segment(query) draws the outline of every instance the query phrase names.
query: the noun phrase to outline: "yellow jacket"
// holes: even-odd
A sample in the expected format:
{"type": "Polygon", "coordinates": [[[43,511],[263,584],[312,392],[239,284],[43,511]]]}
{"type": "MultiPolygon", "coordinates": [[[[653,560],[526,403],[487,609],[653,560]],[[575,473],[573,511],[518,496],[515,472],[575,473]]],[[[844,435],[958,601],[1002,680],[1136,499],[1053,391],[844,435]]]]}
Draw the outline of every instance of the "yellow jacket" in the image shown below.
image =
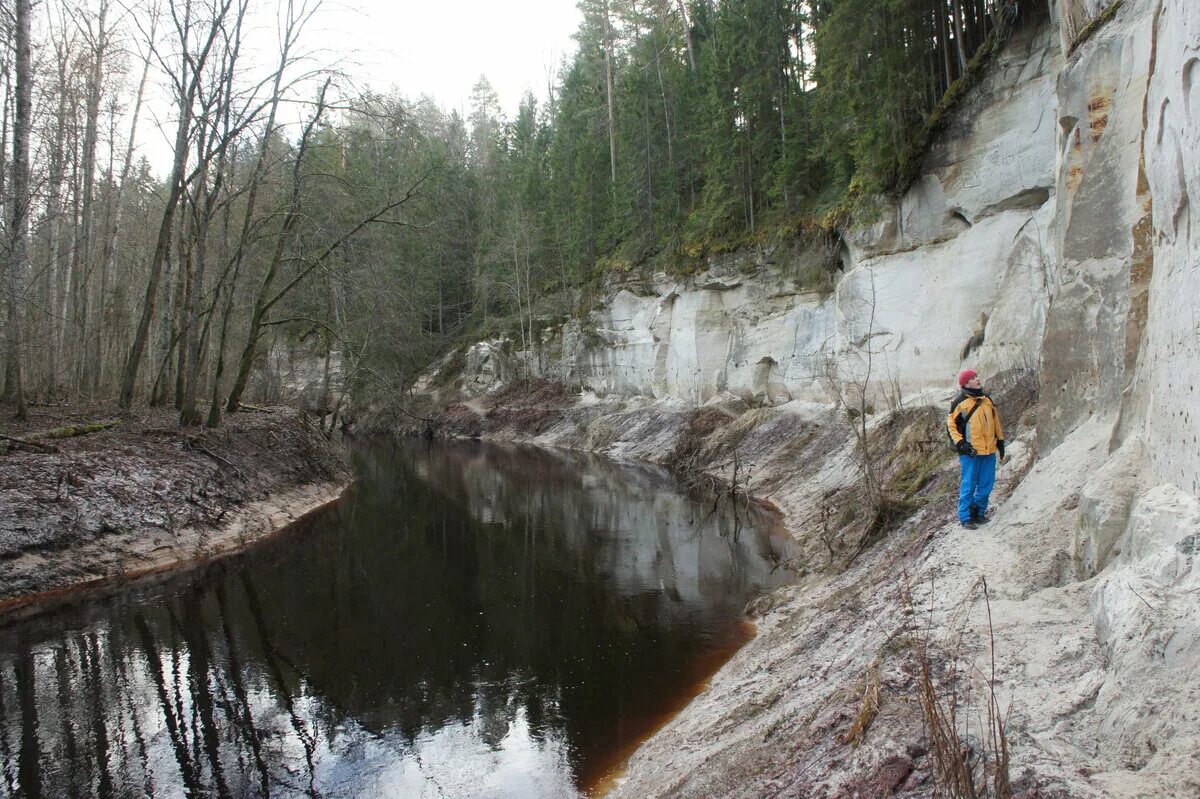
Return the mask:
{"type": "Polygon", "coordinates": [[[966,436],[977,455],[988,455],[998,452],[998,442],[1003,441],[1004,437],[998,410],[988,395],[973,396],[963,392],[951,404],[951,409],[947,419],[947,426],[950,437],[956,444],[966,436]],[[964,421],[969,413],[970,417],[966,422],[964,431],[964,421]]]}

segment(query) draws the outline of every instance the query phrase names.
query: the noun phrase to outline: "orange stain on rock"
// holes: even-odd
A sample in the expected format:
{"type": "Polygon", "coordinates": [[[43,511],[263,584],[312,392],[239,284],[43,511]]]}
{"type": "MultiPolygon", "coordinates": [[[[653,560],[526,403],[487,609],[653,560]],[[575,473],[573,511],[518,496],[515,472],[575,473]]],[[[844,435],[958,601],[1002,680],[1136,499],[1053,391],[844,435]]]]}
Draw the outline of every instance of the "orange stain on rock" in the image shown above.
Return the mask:
{"type": "Polygon", "coordinates": [[[1094,96],[1088,103],[1089,123],[1090,136],[1093,142],[1097,142],[1101,137],[1109,121],[1109,109],[1112,103],[1111,95],[1094,96]]]}

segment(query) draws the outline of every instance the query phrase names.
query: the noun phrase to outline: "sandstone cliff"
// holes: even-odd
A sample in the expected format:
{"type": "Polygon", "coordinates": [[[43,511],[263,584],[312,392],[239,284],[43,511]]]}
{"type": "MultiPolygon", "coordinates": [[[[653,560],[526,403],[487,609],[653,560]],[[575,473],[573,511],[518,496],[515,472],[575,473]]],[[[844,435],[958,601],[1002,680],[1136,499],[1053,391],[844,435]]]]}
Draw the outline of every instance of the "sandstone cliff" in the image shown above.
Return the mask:
{"type": "MultiPolygon", "coordinates": [[[[843,231],[838,252],[776,249],[711,259],[703,273],[681,281],[662,275],[614,288],[603,309],[546,332],[537,351],[515,352],[507,341],[481,342],[466,352],[461,377],[433,374],[422,388],[453,383],[455,392],[478,397],[520,373],[553,377],[583,392],[526,434],[540,441],[661,460],[678,454],[701,405],[738,418],[704,433],[705,467],[729,479],[732,468],[753,468],[750,490],[780,506],[803,551],[800,584],[758,609],[760,632],[690,707],[636,754],[618,796],[928,796],[934,769],[921,715],[919,670],[904,642],[927,641],[947,655],[938,690],[996,689],[1007,715],[1016,793],[1031,796],[1200,796],[1200,455],[1200,233],[1190,216],[1200,195],[1200,4],[1192,0],[1123,0],[1113,12],[1097,0],[1060,0],[1047,22],[1021,26],[929,153],[918,181],[871,224],[843,231]],[[1014,389],[1037,383],[1037,409],[1011,422],[1012,459],[1001,471],[996,522],[975,533],[953,525],[947,497],[954,461],[934,455],[909,494],[930,501],[878,541],[866,527],[845,539],[857,470],[854,443],[830,402],[837,384],[867,388],[873,436],[887,438],[887,452],[933,446],[941,404],[951,396],[953,375],[966,364],[1014,389]],[[880,710],[857,748],[846,736],[870,684],[879,684],[880,710]]],[[[899,462],[881,467],[894,484],[913,465],[899,462]]]]}

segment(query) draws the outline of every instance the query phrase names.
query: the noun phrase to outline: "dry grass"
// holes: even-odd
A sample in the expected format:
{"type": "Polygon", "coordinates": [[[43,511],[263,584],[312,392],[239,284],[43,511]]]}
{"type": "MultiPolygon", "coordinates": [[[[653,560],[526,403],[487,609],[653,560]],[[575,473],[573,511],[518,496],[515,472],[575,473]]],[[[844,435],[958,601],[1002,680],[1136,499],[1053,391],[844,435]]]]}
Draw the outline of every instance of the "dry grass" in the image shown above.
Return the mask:
{"type": "Polygon", "coordinates": [[[618,437],[617,430],[611,422],[603,417],[591,421],[586,427],[586,448],[590,450],[601,450],[612,444],[618,437]]]}
{"type": "Polygon", "coordinates": [[[715,408],[696,408],[686,421],[673,451],[666,461],[668,467],[685,475],[691,475],[702,471],[707,462],[703,453],[707,439],[717,431],[730,425],[733,420],[727,413],[715,408]]]}
{"type": "Polygon", "coordinates": [[[505,428],[528,434],[536,434],[542,432],[561,416],[562,408],[573,401],[574,395],[570,388],[558,381],[543,379],[513,382],[487,397],[486,417],[489,429],[505,428]]]}
{"type": "Polygon", "coordinates": [[[935,795],[961,799],[1011,799],[1013,792],[1009,776],[1011,765],[1005,714],[1002,710],[995,688],[995,642],[991,632],[991,612],[986,580],[981,580],[989,627],[990,673],[982,676],[986,689],[983,717],[986,737],[976,745],[969,740],[966,732],[972,712],[970,694],[960,695],[957,681],[958,663],[957,652],[951,655],[945,678],[940,683],[935,678],[931,643],[927,639],[916,644],[916,654],[920,669],[919,682],[927,738],[934,758],[935,795]]]}
{"type": "Polygon", "coordinates": [[[842,743],[848,743],[855,749],[862,743],[869,728],[879,713],[880,701],[879,662],[875,661],[867,668],[863,680],[863,690],[859,706],[859,710],[854,723],[851,727],[842,737],[842,743]]]}
{"type": "Polygon", "coordinates": [[[765,422],[777,415],[777,411],[767,408],[756,408],[742,414],[728,424],[719,426],[704,441],[699,454],[703,459],[714,460],[732,452],[740,446],[747,436],[765,422]]]}

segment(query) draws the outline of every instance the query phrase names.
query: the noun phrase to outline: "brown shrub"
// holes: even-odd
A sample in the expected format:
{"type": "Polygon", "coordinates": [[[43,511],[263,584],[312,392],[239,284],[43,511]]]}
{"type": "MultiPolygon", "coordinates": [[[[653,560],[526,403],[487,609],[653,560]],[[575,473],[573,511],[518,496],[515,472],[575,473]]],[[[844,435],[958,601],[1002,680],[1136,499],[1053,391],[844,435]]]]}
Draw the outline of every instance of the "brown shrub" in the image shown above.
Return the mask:
{"type": "Polygon", "coordinates": [[[669,467],[687,473],[701,470],[704,465],[701,455],[706,440],[710,435],[731,423],[732,419],[727,413],[715,408],[697,408],[686,421],[672,453],[666,462],[669,467]]]}
{"type": "Polygon", "coordinates": [[[478,438],[482,433],[482,420],[479,414],[468,406],[462,403],[453,403],[438,414],[435,421],[436,427],[439,433],[451,436],[478,438]]]}
{"type": "Polygon", "coordinates": [[[518,381],[508,384],[487,397],[487,410],[485,414],[489,430],[508,429],[527,434],[537,434],[544,431],[561,416],[562,408],[574,400],[574,394],[566,385],[558,381],[539,378],[526,381],[518,381]]]}

